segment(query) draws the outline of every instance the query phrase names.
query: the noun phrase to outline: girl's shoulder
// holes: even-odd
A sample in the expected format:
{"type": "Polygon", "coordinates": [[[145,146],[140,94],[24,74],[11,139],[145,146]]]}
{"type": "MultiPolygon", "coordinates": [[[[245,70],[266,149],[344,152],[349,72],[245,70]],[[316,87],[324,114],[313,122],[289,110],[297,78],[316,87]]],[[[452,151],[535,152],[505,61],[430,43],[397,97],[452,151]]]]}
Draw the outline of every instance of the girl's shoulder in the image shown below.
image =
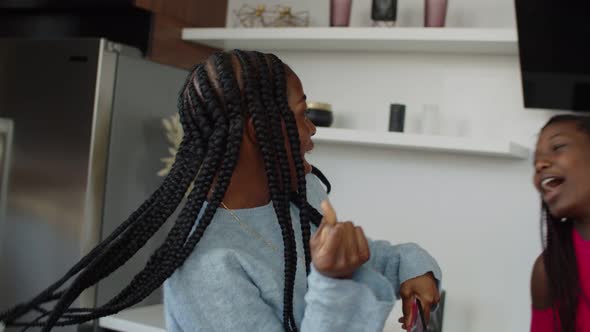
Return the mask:
{"type": "Polygon", "coordinates": [[[533,266],[531,281],[531,293],[533,309],[540,310],[548,309],[552,307],[551,298],[549,288],[549,280],[547,274],[543,257],[543,253],[537,257],[533,266]]]}

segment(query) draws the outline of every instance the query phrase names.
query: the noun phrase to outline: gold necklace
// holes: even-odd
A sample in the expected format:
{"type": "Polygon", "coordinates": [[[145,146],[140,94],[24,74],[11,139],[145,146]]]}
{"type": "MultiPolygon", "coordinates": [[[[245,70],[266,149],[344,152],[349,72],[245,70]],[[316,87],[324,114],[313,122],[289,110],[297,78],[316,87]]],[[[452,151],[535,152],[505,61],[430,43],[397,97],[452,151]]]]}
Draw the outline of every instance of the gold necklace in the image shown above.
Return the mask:
{"type": "MultiPolygon", "coordinates": [[[[247,232],[256,238],[264,243],[275,252],[280,253],[280,250],[272,243],[266,239],[258,232],[241,221],[239,217],[235,214],[233,210],[229,209],[225,203],[221,201],[221,206],[229,212],[235,220],[238,225],[247,232]]],[[[298,260],[305,265],[305,257],[297,255],[298,260]]]]}

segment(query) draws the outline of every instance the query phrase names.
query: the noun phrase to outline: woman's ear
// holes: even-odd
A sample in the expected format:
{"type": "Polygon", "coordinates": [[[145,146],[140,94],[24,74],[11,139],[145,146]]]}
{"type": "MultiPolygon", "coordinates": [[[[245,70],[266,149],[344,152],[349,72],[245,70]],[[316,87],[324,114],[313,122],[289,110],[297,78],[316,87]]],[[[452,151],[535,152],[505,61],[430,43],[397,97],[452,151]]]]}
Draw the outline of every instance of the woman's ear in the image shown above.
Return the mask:
{"type": "Polygon", "coordinates": [[[254,145],[257,145],[257,142],[255,128],[252,117],[249,117],[247,121],[246,122],[245,131],[246,129],[246,136],[249,141],[254,145]]]}

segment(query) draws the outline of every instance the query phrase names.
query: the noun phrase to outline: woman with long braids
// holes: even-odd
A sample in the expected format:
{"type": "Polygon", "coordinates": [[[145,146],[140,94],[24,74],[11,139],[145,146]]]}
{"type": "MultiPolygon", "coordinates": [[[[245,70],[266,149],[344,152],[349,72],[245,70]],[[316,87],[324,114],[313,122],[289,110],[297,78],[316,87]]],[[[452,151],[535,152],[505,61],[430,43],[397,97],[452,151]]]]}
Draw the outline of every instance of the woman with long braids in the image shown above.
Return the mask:
{"type": "Polygon", "coordinates": [[[559,332],[590,331],[590,147],[590,117],[570,115],[558,115],[549,120],[542,130],[536,146],[534,183],[542,196],[542,232],[544,239],[544,250],[534,264],[531,283],[532,303],[533,304],[531,332],[559,332]]]}
{"type": "Polygon", "coordinates": [[[391,245],[383,241],[367,241],[360,227],[338,220],[327,200],[327,194],[315,174],[322,175],[305,160],[305,154],[313,148],[314,125],[307,119],[305,97],[301,83],[295,73],[275,56],[256,52],[235,51],[228,53],[216,53],[205,62],[194,67],[181,90],[178,107],[184,135],[171,170],[159,189],[107,238],[74,266],[62,278],[35,297],[0,314],[0,322],[7,326],[27,327],[38,326],[45,332],[57,326],[78,324],[116,313],[141,301],[163,284],[166,316],[168,331],[381,331],[396,298],[402,298],[404,315],[400,320],[404,328],[411,328],[413,300],[420,298],[427,319],[432,306],[438,302],[441,271],[433,258],[416,244],[391,245]],[[163,244],[152,255],[146,265],[118,295],[94,308],[73,308],[72,304],[82,291],[95,284],[119,268],[142,247],[172,214],[190,189],[186,202],[163,244]]]}

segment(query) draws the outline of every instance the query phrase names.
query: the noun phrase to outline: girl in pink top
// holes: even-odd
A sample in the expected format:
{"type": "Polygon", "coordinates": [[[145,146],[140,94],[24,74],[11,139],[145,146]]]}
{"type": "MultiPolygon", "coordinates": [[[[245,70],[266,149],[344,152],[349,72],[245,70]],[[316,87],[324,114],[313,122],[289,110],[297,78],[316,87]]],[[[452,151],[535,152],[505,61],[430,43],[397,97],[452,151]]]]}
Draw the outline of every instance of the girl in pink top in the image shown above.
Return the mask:
{"type": "Polygon", "coordinates": [[[542,130],[537,143],[534,163],[535,169],[534,184],[541,194],[543,203],[543,216],[544,250],[534,263],[531,283],[532,303],[532,315],[531,332],[561,332],[590,331],[590,117],[567,115],[559,115],[551,119],[542,130]]]}

